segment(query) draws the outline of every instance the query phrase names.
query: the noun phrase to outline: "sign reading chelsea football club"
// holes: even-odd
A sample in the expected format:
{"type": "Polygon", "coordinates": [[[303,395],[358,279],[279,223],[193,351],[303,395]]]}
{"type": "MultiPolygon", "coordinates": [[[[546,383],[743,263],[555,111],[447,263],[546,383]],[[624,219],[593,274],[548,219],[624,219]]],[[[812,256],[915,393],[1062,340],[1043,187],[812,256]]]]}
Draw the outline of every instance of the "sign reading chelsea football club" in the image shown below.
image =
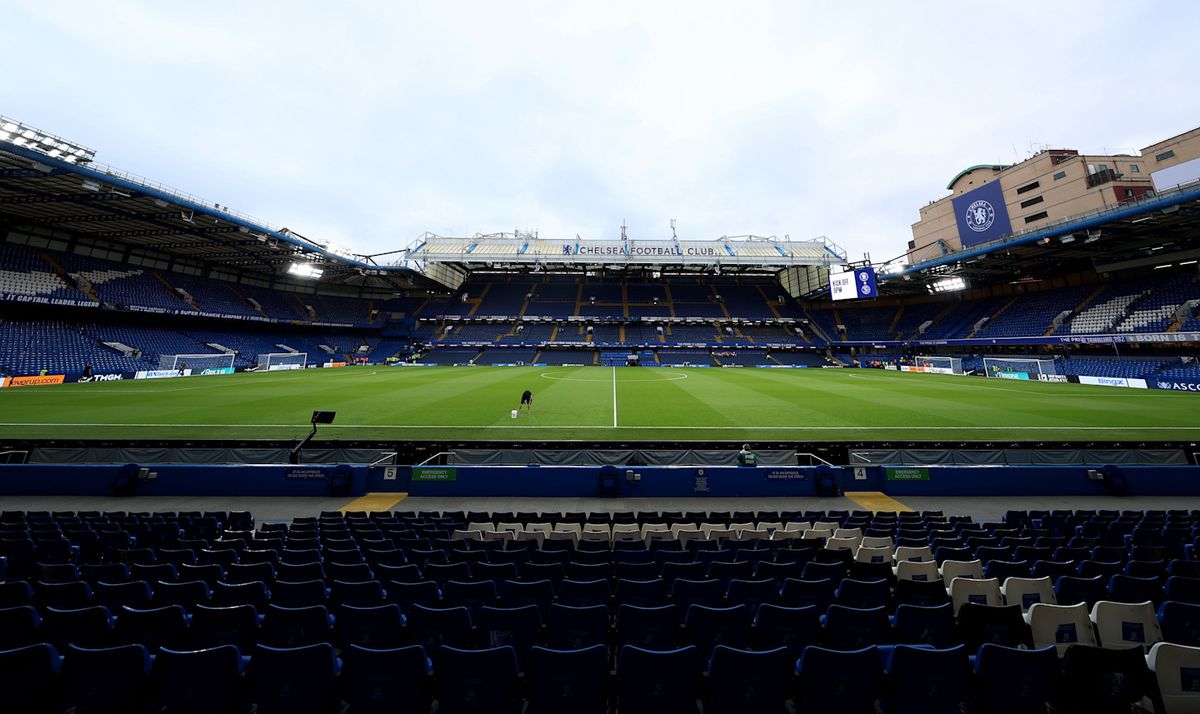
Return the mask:
{"type": "Polygon", "coordinates": [[[997,179],[953,199],[952,204],[955,213],[961,245],[965,248],[998,239],[1012,232],[1001,186],[997,179]]]}

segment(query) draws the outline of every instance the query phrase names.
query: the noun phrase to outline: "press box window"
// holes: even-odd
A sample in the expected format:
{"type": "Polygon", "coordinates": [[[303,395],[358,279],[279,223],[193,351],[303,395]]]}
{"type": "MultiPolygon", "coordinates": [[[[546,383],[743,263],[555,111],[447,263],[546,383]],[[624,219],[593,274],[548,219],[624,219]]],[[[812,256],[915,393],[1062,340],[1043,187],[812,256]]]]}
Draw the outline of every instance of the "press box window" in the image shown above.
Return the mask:
{"type": "Polygon", "coordinates": [[[1053,175],[1053,180],[1057,181],[1066,177],[1067,175],[1066,171],[1059,171],[1053,175]]]}
{"type": "Polygon", "coordinates": [[[1041,183],[1036,181],[1025,185],[1018,188],[1016,192],[1018,194],[1023,194],[1038,188],[1041,183]]]}
{"type": "Polygon", "coordinates": [[[1036,196],[1021,203],[1020,206],[1022,208],[1026,208],[1044,202],[1044,196],[1036,196]]]}
{"type": "Polygon", "coordinates": [[[1156,161],[1162,161],[1171,158],[1175,157],[1175,153],[1172,149],[1167,151],[1159,154],[1155,156],[1156,161]]]}
{"type": "Polygon", "coordinates": [[[1049,215],[1046,211],[1042,211],[1037,213],[1029,215],[1024,218],[1025,223],[1028,224],[1045,218],[1049,215]]]}

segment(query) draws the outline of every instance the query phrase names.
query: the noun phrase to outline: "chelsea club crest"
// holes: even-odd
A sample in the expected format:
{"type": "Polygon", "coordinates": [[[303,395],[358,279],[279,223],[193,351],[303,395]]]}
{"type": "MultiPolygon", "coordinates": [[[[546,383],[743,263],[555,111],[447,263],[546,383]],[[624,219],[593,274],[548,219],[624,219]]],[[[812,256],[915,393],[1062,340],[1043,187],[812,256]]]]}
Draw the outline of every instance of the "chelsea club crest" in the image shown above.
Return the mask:
{"type": "Polygon", "coordinates": [[[973,202],[968,206],[964,216],[967,227],[974,232],[985,232],[993,225],[995,218],[995,210],[991,203],[985,200],[981,199],[973,202]]]}

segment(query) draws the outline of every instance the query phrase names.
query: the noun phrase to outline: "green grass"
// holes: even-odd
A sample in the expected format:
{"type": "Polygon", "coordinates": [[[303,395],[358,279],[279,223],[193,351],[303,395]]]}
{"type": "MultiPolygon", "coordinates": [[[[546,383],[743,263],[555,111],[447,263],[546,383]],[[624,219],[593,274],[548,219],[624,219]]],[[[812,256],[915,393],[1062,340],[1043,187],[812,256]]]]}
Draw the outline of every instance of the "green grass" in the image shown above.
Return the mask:
{"type": "Polygon", "coordinates": [[[370,367],[4,389],[0,391],[0,434],[9,438],[184,438],[277,439],[303,436],[312,410],[336,410],[336,424],[321,429],[321,438],[435,440],[613,439],[628,440],[1028,440],[1032,441],[1109,440],[1164,441],[1200,438],[1200,396],[1176,392],[860,370],[611,368],[370,367]],[[510,414],[526,387],[535,393],[534,411],[512,420],[510,414]]]}

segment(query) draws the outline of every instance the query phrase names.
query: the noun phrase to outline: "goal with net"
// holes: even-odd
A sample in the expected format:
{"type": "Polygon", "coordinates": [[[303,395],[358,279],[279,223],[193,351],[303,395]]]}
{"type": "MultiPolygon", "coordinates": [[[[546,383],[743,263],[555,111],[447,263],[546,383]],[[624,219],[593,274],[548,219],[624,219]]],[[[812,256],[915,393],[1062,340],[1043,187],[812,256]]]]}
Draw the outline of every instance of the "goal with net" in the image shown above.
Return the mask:
{"type": "Polygon", "coordinates": [[[1054,359],[1022,358],[1007,358],[985,357],[983,362],[985,375],[991,377],[1013,379],[1038,379],[1059,374],[1058,366],[1054,359]]]}
{"type": "Polygon", "coordinates": [[[308,354],[303,352],[292,353],[287,351],[282,353],[267,353],[258,355],[257,370],[262,371],[272,371],[306,369],[308,354]]]}
{"type": "Polygon", "coordinates": [[[160,370],[190,371],[190,375],[229,374],[234,372],[234,361],[235,355],[231,353],[211,353],[207,354],[186,354],[160,355],[159,366],[160,370]]]}
{"type": "Polygon", "coordinates": [[[958,357],[942,356],[914,356],[914,365],[923,368],[923,371],[944,374],[964,374],[962,358],[958,357]]]}

